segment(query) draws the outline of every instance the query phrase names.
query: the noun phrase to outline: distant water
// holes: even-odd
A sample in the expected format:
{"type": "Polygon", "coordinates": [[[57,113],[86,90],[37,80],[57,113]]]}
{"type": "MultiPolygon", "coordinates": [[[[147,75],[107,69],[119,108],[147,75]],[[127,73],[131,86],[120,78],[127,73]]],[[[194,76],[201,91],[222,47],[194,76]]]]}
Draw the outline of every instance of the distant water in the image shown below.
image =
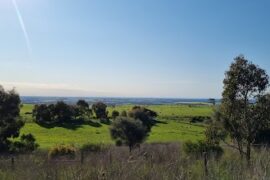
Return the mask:
{"type": "MultiPolygon", "coordinates": [[[[147,105],[151,105],[172,104],[179,104],[200,103],[206,103],[210,100],[208,99],[187,99],[183,98],[179,99],[175,98],[118,98],[112,97],[114,98],[106,97],[47,97],[27,96],[22,96],[21,99],[23,103],[28,104],[49,104],[54,103],[58,101],[63,101],[69,104],[75,104],[79,99],[83,99],[90,103],[91,104],[95,102],[99,102],[100,101],[105,103],[109,105],[119,105],[128,104],[147,105]]],[[[216,101],[219,102],[219,100],[216,101]]]]}

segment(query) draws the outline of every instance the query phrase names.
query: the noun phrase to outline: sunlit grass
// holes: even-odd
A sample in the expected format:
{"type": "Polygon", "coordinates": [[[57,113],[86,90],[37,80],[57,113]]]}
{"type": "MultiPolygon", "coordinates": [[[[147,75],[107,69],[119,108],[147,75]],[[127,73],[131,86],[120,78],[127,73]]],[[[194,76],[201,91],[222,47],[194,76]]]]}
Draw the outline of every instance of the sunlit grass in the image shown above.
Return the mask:
{"type": "MultiPolygon", "coordinates": [[[[196,141],[194,140],[204,139],[204,133],[205,127],[195,124],[190,124],[188,121],[180,120],[185,117],[202,116],[211,116],[212,110],[210,106],[199,106],[177,105],[154,105],[152,106],[146,106],[149,108],[159,113],[159,119],[164,123],[159,123],[155,126],[154,126],[150,135],[147,140],[147,142],[180,142],[188,140],[196,141]]],[[[26,120],[26,124],[21,131],[23,133],[32,133],[36,138],[38,143],[42,149],[46,149],[58,144],[73,144],[77,146],[81,146],[88,143],[97,143],[112,144],[113,142],[110,137],[109,130],[109,126],[105,124],[101,124],[101,127],[94,127],[87,124],[79,125],[75,127],[66,128],[62,127],[45,128],[33,122],[31,114],[24,114],[32,111],[33,105],[23,105],[21,112],[22,117],[26,120]]],[[[133,107],[130,105],[126,105],[124,106],[118,106],[114,108],[110,107],[109,108],[110,113],[114,109],[115,109],[121,112],[123,110],[128,110],[133,107]]]]}

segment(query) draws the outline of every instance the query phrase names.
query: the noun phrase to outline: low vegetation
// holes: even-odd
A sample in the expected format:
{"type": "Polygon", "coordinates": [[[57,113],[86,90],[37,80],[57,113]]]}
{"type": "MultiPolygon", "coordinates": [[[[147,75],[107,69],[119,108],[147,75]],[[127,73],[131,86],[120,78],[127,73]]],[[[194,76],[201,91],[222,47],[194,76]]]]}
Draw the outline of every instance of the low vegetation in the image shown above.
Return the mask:
{"type": "Polygon", "coordinates": [[[5,156],[0,158],[0,179],[11,180],[16,179],[39,180],[54,179],[64,180],[89,179],[100,179],[111,180],[122,179],[126,180],[141,179],[169,179],[192,180],[198,180],[205,179],[209,180],[224,179],[268,179],[270,176],[270,155],[268,150],[264,149],[257,150],[252,156],[251,164],[249,166],[244,159],[241,159],[237,152],[226,149],[224,155],[218,159],[209,157],[206,169],[204,162],[204,157],[197,157],[184,153],[181,146],[177,143],[168,143],[156,144],[143,144],[139,150],[133,151],[131,156],[127,147],[118,147],[112,146],[97,152],[87,152],[82,157],[78,151],[74,158],[59,159],[48,159],[48,154],[45,152],[38,152],[27,155],[21,155],[14,157],[13,164],[10,157],[5,156]]]}

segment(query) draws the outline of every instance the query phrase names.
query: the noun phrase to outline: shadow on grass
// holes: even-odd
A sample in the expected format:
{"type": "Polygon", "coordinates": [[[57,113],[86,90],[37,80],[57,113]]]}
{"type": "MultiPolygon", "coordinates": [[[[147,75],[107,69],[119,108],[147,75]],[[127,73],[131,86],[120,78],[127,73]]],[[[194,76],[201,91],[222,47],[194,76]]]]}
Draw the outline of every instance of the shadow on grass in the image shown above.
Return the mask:
{"type": "Polygon", "coordinates": [[[94,121],[90,120],[86,121],[82,120],[72,120],[65,122],[49,123],[37,123],[39,126],[49,129],[57,127],[60,127],[71,130],[75,130],[83,126],[84,125],[88,125],[94,127],[96,127],[97,128],[102,126],[101,123],[94,121]]]}
{"type": "Polygon", "coordinates": [[[92,120],[88,121],[87,120],[86,124],[89,125],[93,127],[101,127],[102,126],[101,123],[94,121],[90,121],[92,120]]]}
{"type": "Polygon", "coordinates": [[[155,124],[169,124],[167,122],[163,121],[155,120],[155,122],[154,120],[155,124]]]}
{"type": "Polygon", "coordinates": [[[101,118],[100,123],[107,125],[111,125],[112,122],[108,119],[102,119],[101,118]]]}
{"type": "Polygon", "coordinates": [[[153,122],[153,126],[159,126],[159,124],[168,124],[168,123],[164,121],[154,120],[153,122]]]}

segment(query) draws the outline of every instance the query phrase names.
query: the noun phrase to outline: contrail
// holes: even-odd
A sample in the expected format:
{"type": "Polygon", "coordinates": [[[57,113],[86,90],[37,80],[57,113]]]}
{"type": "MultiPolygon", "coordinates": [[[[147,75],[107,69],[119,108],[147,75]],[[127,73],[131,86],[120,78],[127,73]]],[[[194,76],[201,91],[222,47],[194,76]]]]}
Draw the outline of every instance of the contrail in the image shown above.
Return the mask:
{"type": "Polygon", "coordinates": [[[28,52],[30,56],[32,55],[32,51],[31,44],[29,38],[29,36],[25,27],[25,24],[19,9],[17,4],[16,0],[12,0],[13,5],[16,11],[18,19],[22,29],[26,42],[26,47],[27,45],[28,52]]]}

